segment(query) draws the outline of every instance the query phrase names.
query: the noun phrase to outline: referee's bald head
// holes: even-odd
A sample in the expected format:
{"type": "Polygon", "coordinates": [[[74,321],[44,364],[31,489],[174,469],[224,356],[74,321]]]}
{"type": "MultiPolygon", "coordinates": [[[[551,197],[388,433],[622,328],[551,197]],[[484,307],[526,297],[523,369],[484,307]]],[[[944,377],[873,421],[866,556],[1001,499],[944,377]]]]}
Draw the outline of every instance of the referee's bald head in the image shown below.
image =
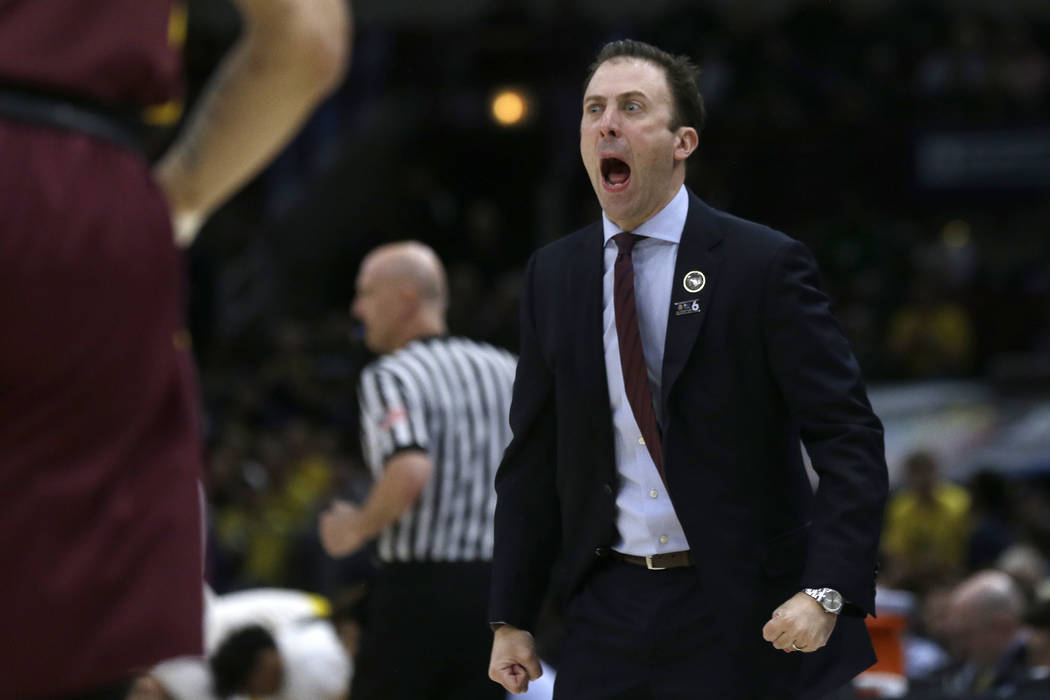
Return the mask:
{"type": "Polygon", "coordinates": [[[366,257],[362,267],[371,262],[389,283],[410,285],[414,287],[422,300],[437,304],[444,313],[448,303],[448,288],[445,270],[441,261],[433,249],[420,241],[404,241],[383,245],[373,250],[366,257]]]}
{"type": "Polygon", "coordinates": [[[446,333],[445,315],[448,307],[448,285],[444,266],[432,248],[418,241],[403,241],[380,246],[368,253],[363,260],[357,278],[355,298],[350,312],[365,325],[366,344],[375,352],[389,352],[416,338],[446,333]]]}

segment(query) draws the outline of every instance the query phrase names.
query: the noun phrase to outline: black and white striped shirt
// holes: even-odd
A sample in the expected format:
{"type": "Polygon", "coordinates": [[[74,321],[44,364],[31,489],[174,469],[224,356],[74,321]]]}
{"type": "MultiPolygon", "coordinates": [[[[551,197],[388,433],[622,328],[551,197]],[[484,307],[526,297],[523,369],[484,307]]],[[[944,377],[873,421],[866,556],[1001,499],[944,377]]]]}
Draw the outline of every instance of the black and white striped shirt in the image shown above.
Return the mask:
{"type": "Polygon", "coordinates": [[[490,560],[493,553],[494,475],[511,436],[508,418],[516,363],[514,355],[483,343],[455,337],[435,337],[416,341],[369,364],[362,373],[359,390],[364,456],[374,476],[379,478],[388,459],[401,451],[415,449],[425,451],[433,461],[434,471],[416,503],[378,537],[379,558],[385,562],[452,561],[490,560]]]}

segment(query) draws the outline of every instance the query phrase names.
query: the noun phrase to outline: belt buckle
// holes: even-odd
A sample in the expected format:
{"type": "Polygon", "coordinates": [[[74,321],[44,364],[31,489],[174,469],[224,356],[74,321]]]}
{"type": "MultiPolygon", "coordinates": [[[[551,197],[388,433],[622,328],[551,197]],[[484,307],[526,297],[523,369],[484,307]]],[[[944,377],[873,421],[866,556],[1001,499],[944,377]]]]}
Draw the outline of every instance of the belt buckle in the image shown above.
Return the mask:
{"type": "Polygon", "coordinates": [[[654,557],[660,555],[646,555],[645,560],[647,569],[652,570],[664,570],[668,567],[654,566],[653,561],[654,557]]]}

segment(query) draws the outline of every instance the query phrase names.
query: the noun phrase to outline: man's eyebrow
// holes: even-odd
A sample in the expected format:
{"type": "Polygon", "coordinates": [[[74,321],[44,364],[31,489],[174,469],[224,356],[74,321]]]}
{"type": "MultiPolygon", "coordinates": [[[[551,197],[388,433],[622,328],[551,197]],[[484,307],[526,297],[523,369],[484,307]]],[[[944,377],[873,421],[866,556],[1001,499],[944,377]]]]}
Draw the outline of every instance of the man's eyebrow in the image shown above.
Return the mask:
{"type": "Polygon", "coordinates": [[[641,98],[647,101],[649,99],[645,93],[639,90],[631,90],[617,95],[617,100],[622,100],[636,98],[641,98]]]}
{"type": "MultiPolygon", "coordinates": [[[[632,90],[616,95],[614,99],[620,101],[635,98],[641,98],[644,100],[648,101],[649,99],[645,93],[639,90],[632,90]]],[[[585,103],[595,101],[603,102],[606,100],[605,96],[599,95],[587,95],[583,101],[585,103]]]]}

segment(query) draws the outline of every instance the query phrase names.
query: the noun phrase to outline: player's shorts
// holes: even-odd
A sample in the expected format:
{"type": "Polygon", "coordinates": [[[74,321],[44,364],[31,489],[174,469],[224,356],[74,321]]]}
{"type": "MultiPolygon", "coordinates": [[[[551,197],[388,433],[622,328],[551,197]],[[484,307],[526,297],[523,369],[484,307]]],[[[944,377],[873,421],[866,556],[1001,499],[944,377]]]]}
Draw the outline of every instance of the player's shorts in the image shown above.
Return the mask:
{"type": "Polygon", "coordinates": [[[202,646],[200,460],[196,380],[183,324],[183,276],[180,257],[173,245],[169,211],[143,157],[102,140],[53,128],[0,121],[0,402],[0,597],[6,607],[0,644],[0,696],[35,697],[106,684],[169,657],[200,652],[202,646]]]}

